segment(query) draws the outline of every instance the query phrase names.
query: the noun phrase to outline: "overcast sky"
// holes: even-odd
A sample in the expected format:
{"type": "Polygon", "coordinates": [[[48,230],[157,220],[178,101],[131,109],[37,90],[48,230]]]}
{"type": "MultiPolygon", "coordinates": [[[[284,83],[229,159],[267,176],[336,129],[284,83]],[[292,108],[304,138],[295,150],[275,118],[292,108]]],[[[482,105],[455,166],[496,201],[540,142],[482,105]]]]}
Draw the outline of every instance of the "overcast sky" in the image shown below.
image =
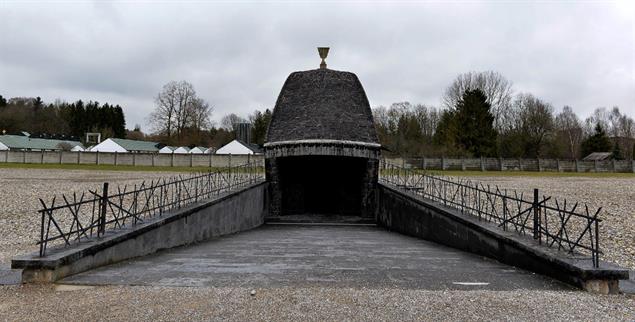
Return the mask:
{"type": "Polygon", "coordinates": [[[147,130],[147,116],[153,109],[153,100],[164,84],[172,80],[186,80],[193,84],[199,95],[215,107],[214,120],[232,112],[244,116],[256,109],[272,108],[285,79],[293,71],[318,68],[320,62],[316,46],[331,46],[327,61],[329,68],[354,72],[359,76],[373,107],[403,101],[440,106],[442,92],[458,74],[470,71],[495,70],[513,82],[515,92],[529,92],[551,103],[558,110],[568,104],[583,118],[599,106],[619,106],[623,112],[635,116],[635,6],[628,2],[519,2],[329,2],[273,3],[192,1],[188,2],[52,2],[0,1],[0,96],[40,96],[46,101],[84,99],[123,105],[129,129],[137,123],[147,130]]]}

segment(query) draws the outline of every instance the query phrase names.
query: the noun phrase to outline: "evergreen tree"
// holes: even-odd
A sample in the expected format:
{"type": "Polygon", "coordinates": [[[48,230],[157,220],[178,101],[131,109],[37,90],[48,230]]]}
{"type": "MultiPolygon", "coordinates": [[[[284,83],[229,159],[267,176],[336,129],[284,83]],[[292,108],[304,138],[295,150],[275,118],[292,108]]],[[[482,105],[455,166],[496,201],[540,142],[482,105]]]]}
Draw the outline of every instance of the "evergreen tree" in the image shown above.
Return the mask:
{"type": "Polygon", "coordinates": [[[0,108],[2,108],[6,106],[7,106],[7,101],[1,94],[0,97],[0,108]]]}
{"type": "Polygon", "coordinates": [[[453,111],[444,110],[442,114],[434,135],[433,142],[438,145],[444,145],[450,147],[454,147],[456,144],[457,130],[455,114],[453,111]]]}
{"type": "Polygon", "coordinates": [[[615,142],[612,153],[612,159],[619,160],[623,160],[624,158],[623,159],[621,148],[618,142],[615,142]]]}
{"type": "Polygon", "coordinates": [[[595,133],[583,141],[581,147],[583,156],[586,156],[594,152],[607,152],[611,150],[611,143],[609,138],[605,131],[600,123],[597,123],[595,129],[595,133]]]}
{"type": "Polygon", "coordinates": [[[126,130],[125,125],[126,127],[125,117],[122,108],[118,105],[117,104],[114,108],[114,118],[112,126],[115,137],[120,138],[124,138],[126,135],[126,130]]]}
{"type": "Polygon", "coordinates": [[[253,143],[263,145],[266,138],[266,134],[269,124],[271,120],[272,112],[267,108],[264,113],[259,111],[255,111],[253,115],[249,116],[252,123],[252,139],[253,143]]]}
{"type": "Polygon", "coordinates": [[[497,133],[493,126],[494,118],[491,112],[491,105],[487,102],[487,98],[481,90],[477,89],[473,90],[466,90],[461,99],[457,104],[455,114],[457,130],[457,143],[476,157],[487,156],[496,156],[496,147],[497,133]]]}

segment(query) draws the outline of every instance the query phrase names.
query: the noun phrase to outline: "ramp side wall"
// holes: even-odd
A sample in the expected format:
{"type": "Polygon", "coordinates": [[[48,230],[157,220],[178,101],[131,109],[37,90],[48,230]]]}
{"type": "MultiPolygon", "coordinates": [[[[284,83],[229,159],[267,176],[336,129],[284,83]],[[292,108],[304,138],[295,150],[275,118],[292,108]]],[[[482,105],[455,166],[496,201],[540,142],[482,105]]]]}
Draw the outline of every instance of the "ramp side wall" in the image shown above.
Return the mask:
{"type": "Polygon", "coordinates": [[[464,215],[459,211],[383,184],[378,184],[378,206],[376,216],[377,223],[389,230],[439,243],[448,246],[494,259],[506,264],[526,269],[538,273],[550,276],[567,283],[587,290],[605,294],[618,292],[618,283],[620,279],[628,279],[628,271],[601,261],[601,268],[592,268],[590,260],[582,262],[571,259],[543,246],[534,245],[533,240],[509,231],[505,231],[488,222],[480,221],[475,217],[464,215]]]}
{"type": "Polygon", "coordinates": [[[23,268],[22,283],[53,282],[67,276],[132,258],[151,254],[161,250],[194,243],[255,228],[263,224],[267,205],[266,200],[266,183],[261,183],[188,208],[184,208],[157,221],[135,227],[124,233],[81,244],[71,249],[41,258],[34,254],[12,260],[12,268],[23,268]]]}

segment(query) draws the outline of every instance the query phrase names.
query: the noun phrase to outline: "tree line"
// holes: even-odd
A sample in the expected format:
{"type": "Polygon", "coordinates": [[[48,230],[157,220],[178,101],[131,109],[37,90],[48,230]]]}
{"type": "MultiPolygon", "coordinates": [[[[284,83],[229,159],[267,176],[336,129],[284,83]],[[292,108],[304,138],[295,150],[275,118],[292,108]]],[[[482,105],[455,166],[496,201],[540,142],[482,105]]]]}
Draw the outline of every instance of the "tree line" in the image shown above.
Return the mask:
{"type": "Polygon", "coordinates": [[[551,104],[529,93],[514,93],[511,82],[496,72],[460,74],[444,92],[441,107],[405,102],[394,103],[388,107],[380,106],[372,109],[380,142],[388,149],[387,153],[404,156],[447,156],[551,158],[574,159],[583,157],[592,152],[612,152],[614,159],[631,159],[635,151],[635,121],[615,106],[611,109],[597,108],[592,115],[583,120],[573,112],[571,107],[565,106],[557,113],[551,104]]]}
{"type": "Polygon", "coordinates": [[[58,100],[53,103],[44,103],[40,97],[33,98],[27,97],[15,97],[8,100],[0,95],[0,133],[11,134],[27,131],[35,136],[48,137],[71,137],[77,140],[83,139],[85,132],[101,132],[103,138],[113,137],[126,138],[125,118],[122,107],[118,105],[113,105],[106,103],[102,105],[98,102],[94,101],[85,102],[81,100],[71,103],[58,100]]]}
{"type": "Polygon", "coordinates": [[[220,124],[216,125],[212,120],[212,114],[215,108],[205,100],[199,97],[193,85],[186,81],[171,81],[165,85],[155,98],[155,108],[148,119],[153,131],[151,135],[144,135],[140,130],[129,133],[130,138],[152,140],[175,146],[204,146],[219,147],[224,145],[236,138],[235,125],[239,123],[251,123],[251,143],[264,144],[266,132],[271,116],[271,112],[268,108],[263,111],[256,110],[245,118],[233,113],[227,114],[221,118],[220,124]]]}

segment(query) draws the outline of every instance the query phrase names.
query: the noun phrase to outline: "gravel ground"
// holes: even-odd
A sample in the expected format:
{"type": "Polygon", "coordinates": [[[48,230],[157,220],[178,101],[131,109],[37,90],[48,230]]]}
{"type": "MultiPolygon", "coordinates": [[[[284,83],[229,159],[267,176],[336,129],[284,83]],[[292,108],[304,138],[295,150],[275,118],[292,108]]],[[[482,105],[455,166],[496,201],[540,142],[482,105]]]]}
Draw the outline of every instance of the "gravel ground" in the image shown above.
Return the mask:
{"type": "Polygon", "coordinates": [[[100,191],[104,181],[109,181],[111,185],[138,184],[144,181],[177,175],[180,173],[138,171],[134,172],[110,171],[34,169],[0,169],[0,197],[2,201],[0,205],[0,267],[9,265],[11,257],[38,250],[35,242],[39,236],[40,222],[37,210],[42,208],[38,198],[43,198],[46,202],[50,202],[53,196],[75,192],[81,193],[90,189],[100,191]]]}
{"type": "MultiPolygon", "coordinates": [[[[626,295],[596,295],[580,291],[568,292],[542,291],[435,291],[390,289],[319,288],[291,287],[258,289],[256,296],[249,296],[250,289],[239,287],[210,288],[109,286],[81,288],[70,291],[69,286],[51,285],[25,285],[21,286],[0,286],[0,320],[12,321],[73,320],[255,320],[511,320],[610,320],[635,321],[635,297],[626,295]]],[[[72,191],[83,191],[100,187],[104,181],[120,184],[134,184],[145,180],[174,175],[170,173],[64,170],[0,169],[0,196],[4,202],[0,205],[0,267],[8,264],[11,257],[18,254],[36,250],[34,243],[39,230],[36,211],[39,207],[37,198],[72,191]]],[[[533,177],[478,177],[473,179],[507,188],[528,191],[536,186],[542,193],[584,202],[594,206],[602,206],[607,210],[602,228],[605,259],[635,269],[635,188],[635,178],[533,177]]]]}
{"type": "Polygon", "coordinates": [[[591,177],[530,177],[516,176],[504,177],[496,176],[490,177],[476,176],[466,178],[486,184],[497,185],[502,188],[513,189],[524,193],[529,199],[533,198],[533,189],[538,188],[541,195],[553,196],[559,200],[567,199],[569,205],[575,202],[586,203],[592,209],[603,208],[600,217],[603,221],[600,225],[600,245],[603,252],[601,259],[635,270],[635,177],[622,178],[618,177],[595,178],[591,177]]]}
{"type": "Polygon", "coordinates": [[[52,286],[22,286],[0,287],[0,319],[11,321],[97,320],[102,321],[146,320],[159,321],[193,320],[284,321],[346,321],[350,320],[377,321],[447,321],[487,320],[560,321],[632,321],[635,317],[635,297],[621,296],[601,296],[583,292],[473,291],[425,291],[394,289],[304,288],[297,287],[257,289],[255,297],[250,295],[250,289],[237,287],[231,288],[176,288],[154,287],[98,287],[68,291],[57,290],[52,286]]]}

